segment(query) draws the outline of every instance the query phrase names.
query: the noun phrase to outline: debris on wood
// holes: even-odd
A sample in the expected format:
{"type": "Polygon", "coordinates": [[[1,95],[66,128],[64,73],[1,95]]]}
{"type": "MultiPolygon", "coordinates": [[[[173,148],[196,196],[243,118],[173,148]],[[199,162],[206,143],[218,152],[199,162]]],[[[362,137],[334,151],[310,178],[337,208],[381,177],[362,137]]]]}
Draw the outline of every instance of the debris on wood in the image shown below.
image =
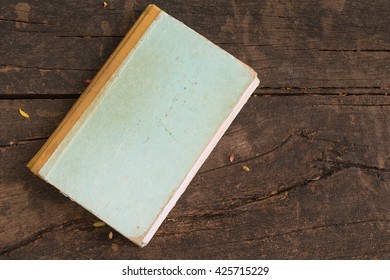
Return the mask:
{"type": "Polygon", "coordinates": [[[247,172],[251,171],[249,170],[251,169],[247,166],[243,166],[242,169],[247,172]]]}
{"type": "Polygon", "coordinates": [[[111,230],[109,234],[108,233],[108,238],[111,239],[113,238],[113,233],[111,230]]]}
{"type": "Polygon", "coordinates": [[[172,218],[170,218],[166,220],[169,221],[176,222],[176,220],[172,218]]]}
{"type": "Polygon", "coordinates": [[[101,221],[97,221],[99,222],[96,222],[92,225],[95,227],[100,227],[105,226],[105,223],[101,221]]]}
{"type": "Polygon", "coordinates": [[[278,193],[277,190],[273,190],[270,194],[270,196],[273,196],[277,194],[278,193]]]}
{"type": "Polygon", "coordinates": [[[105,0],[103,3],[103,7],[106,8],[108,4],[107,3],[105,0]]]}
{"type": "Polygon", "coordinates": [[[26,113],[26,112],[19,108],[19,112],[23,117],[28,118],[30,117],[29,114],[26,113]]]}
{"type": "Polygon", "coordinates": [[[317,181],[321,178],[320,174],[319,176],[317,176],[313,178],[310,179],[310,181],[317,181]]]}
{"type": "Polygon", "coordinates": [[[83,81],[85,82],[83,83],[90,84],[92,80],[91,79],[87,79],[83,81]]]}
{"type": "Polygon", "coordinates": [[[234,161],[235,155],[233,154],[232,153],[229,159],[231,163],[234,161]]]}

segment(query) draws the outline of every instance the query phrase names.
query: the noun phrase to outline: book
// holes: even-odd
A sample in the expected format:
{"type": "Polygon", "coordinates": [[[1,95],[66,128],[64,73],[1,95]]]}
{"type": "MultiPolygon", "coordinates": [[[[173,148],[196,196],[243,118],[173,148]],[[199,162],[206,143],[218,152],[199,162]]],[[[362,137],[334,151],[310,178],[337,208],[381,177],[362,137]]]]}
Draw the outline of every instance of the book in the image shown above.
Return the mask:
{"type": "Polygon", "coordinates": [[[137,245],[143,247],[148,243],[219,140],[259,83],[256,73],[249,67],[154,5],[149,5],[44,145],[27,165],[31,171],[95,215],[137,245]]]}

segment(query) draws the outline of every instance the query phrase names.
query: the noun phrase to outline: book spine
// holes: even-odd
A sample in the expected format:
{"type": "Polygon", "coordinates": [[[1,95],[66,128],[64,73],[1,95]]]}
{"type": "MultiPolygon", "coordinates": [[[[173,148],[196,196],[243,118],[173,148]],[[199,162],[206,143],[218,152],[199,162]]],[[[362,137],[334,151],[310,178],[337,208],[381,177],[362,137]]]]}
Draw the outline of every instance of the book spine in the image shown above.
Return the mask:
{"type": "Polygon", "coordinates": [[[34,174],[38,175],[39,171],[44,165],[54,152],[68,133],[79,119],[84,112],[96,97],[112,76],[126,57],[136,45],[146,31],[151,25],[161,11],[159,8],[151,4],[146,9],[112,54],[84,92],[82,94],[67,114],[62,121],[43,146],[27,165],[27,166],[34,174]]]}

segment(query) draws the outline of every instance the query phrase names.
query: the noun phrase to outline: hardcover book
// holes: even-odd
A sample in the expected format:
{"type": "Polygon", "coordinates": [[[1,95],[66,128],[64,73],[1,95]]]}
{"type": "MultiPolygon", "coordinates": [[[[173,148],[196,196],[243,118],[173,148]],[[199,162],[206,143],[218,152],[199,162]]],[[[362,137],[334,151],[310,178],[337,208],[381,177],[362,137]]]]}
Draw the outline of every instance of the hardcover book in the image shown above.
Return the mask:
{"type": "Polygon", "coordinates": [[[42,148],[27,165],[31,171],[55,187],[139,246],[143,247],[148,243],[219,140],[259,83],[256,73],[249,67],[221,49],[185,25],[153,5],[149,5],[42,148]]]}

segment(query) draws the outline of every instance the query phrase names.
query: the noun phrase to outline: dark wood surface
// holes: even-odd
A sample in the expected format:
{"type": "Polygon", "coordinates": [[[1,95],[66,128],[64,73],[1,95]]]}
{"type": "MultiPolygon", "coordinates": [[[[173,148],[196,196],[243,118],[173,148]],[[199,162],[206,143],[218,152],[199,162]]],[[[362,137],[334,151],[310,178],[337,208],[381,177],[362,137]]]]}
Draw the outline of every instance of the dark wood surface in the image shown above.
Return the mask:
{"type": "Polygon", "coordinates": [[[358,1],[341,0],[235,1],[154,1],[158,6],[248,64],[258,72],[261,84],[224,136],[148,246],[141,250],[108,226],[94,227],[95,217],[28,171],[25,165],[43,144],[87,85],[83,81],[93,77],[150,1],[111,1],[105,10],[101,1],[29,1],[3,0],[0,8],[0,259],[280,259],[388,259],[390,255],[390,96],[390,3],[386,0],[358,1]],[[18,112],[20,107],[31,117],[25,120],[18,112]],[[236,155],[233,162],[228,161],[231,154],[236,155]],[[242,169],[244,165],[250,167],[248,173],[242,169]],[[107,238],[112,230],[113,239],[107,238]]]}

